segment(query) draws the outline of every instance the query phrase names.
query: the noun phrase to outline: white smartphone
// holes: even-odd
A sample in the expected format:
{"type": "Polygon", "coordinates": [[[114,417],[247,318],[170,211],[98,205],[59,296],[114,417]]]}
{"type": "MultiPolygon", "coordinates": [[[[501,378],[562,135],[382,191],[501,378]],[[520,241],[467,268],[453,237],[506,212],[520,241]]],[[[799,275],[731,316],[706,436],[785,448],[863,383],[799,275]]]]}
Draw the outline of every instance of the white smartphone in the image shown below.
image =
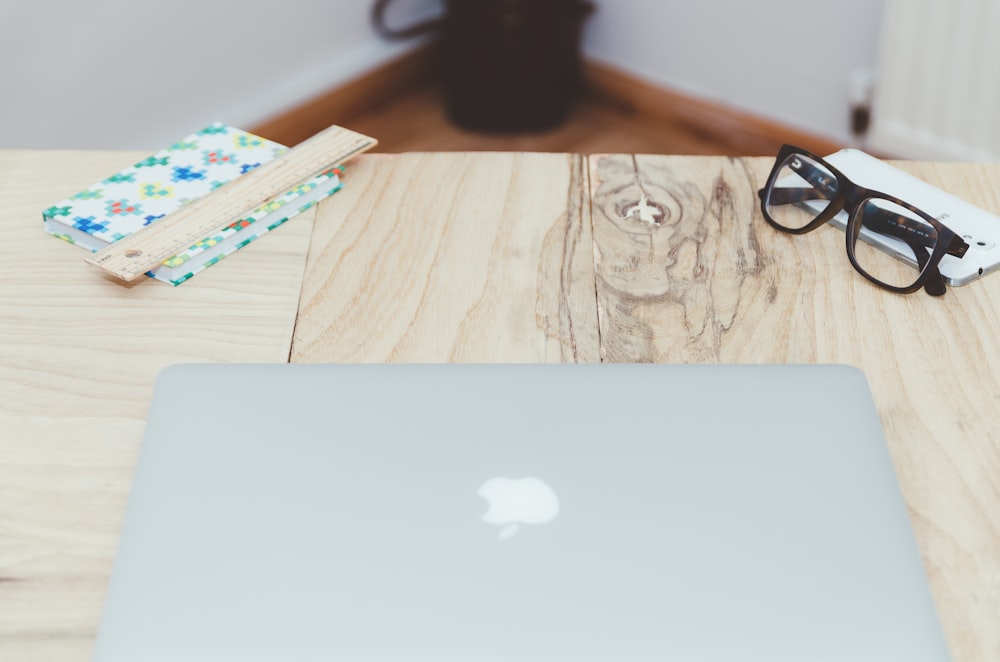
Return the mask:
{"type": "MultiPolygon", "coordinates": [[[[885,162],[857,149],[845,149],[823,158],[856,184],[892,195],[906,201],[937,219],[964,239],[970,246],[963,258],[945,254],[939,266],[940,271],[948,285],[957,286],[966,284],[1000,268],[1000,217],[990,213],[896,168],[885,162]]],[[[896,251],[891,244],[878,243],[878,248],[903,259],[912,259],[912,251],[908,257],[896,251]]],[[[847,216],[843,211],[830,222],[842,229],[846,226],[847,216]]]]}

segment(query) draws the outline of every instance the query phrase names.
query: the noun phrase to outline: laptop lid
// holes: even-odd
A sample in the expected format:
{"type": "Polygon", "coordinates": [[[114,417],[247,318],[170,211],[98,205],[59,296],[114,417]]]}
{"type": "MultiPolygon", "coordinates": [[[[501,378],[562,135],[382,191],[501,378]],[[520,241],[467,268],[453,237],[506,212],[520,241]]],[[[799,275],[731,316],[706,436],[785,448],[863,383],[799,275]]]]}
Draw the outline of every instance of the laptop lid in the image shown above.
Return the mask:
{"type": "Polygon", "coordinates": [[[96,662],[265,662],[689,661],[943,662],[949,658],[918,551],[865,378],[855,369],[839,366],[567,365],[185,365],[166,369],[157,383],[94,653],[96,662]]]}

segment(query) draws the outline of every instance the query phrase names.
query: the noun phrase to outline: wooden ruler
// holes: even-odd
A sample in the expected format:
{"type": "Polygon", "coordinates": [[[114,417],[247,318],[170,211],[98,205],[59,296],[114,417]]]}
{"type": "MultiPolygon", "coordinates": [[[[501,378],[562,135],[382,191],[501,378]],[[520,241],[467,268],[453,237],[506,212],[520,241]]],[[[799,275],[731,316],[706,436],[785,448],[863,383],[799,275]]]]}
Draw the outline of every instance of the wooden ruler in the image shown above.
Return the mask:
{"type": "Polygon", "coordinates": [[[248,216],[254,210],[282,196],[298,185],[325,172],[376,145],[376,139],[336,126],[331,126],[279,156],[132,234],[89,256],[86,262],[119,279],[132,281],[163,262],[223,228],[248,216]]]}

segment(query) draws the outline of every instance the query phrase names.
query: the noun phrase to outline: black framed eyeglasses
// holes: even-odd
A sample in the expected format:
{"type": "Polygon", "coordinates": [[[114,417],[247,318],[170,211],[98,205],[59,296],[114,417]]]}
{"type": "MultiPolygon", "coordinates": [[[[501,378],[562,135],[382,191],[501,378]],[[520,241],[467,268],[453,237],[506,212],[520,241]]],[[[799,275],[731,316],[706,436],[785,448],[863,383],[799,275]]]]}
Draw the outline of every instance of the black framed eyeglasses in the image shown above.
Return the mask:
{"type": "Polygon", "coordinates": [[[932,296],[945,294],[945,282],[938,267],[945,254],[961,258],[969,248],[964,240],[936,219],[897,197],[857,185],[820,157],[790,145],[783,145],[765,187],[758,192],[764,218],[773,227],[787,233],[804,234],[832,221],[845,229],[848,259],[858,272],[876,285],[896,293],[910,293],[922,287],[932,296]]]}

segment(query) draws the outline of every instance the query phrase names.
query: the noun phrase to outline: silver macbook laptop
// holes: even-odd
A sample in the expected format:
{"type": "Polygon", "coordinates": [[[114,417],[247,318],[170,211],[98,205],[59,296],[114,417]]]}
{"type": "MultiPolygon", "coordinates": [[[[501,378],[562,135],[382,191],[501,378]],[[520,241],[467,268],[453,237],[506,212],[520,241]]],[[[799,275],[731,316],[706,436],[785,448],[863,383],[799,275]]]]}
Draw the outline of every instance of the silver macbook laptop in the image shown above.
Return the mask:
{"type": "Polygon", "coordinates": [[[95,650],[96,662],[646,662],[941,662],[950,659],[865,377],[854,369],[837,366],[547,365],[186,365],[166,369],[157,384],[95,650]]]}

